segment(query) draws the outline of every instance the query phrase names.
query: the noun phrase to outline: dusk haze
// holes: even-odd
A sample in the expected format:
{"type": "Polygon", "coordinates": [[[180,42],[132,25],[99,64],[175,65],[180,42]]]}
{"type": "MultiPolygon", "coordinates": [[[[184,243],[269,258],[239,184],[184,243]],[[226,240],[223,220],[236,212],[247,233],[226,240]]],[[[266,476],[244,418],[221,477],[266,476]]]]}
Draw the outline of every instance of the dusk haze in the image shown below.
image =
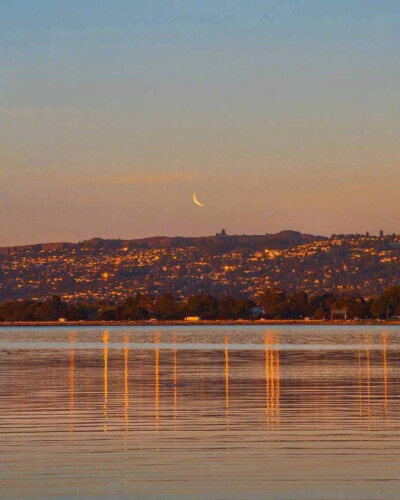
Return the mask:
{"type": "Polygon", "coordinates": [[[397,212],[400,179],[399,112],[399,5],[395,0],[371,1],[260,1],[106,1],[21,0],[4,3],[0,19],[1,72],[0,103],[0,212],[2,220],[0,246],[51,241],[76,241],[94,236],[131,238],[158,235],[207,235],[224,226],[232,233],[260,234],[289,228],[315,234],[366,231],[399,231],[397,212]],[[207,210],[199,211],[190,203],[193,191],[207,204],[207,210]]]}

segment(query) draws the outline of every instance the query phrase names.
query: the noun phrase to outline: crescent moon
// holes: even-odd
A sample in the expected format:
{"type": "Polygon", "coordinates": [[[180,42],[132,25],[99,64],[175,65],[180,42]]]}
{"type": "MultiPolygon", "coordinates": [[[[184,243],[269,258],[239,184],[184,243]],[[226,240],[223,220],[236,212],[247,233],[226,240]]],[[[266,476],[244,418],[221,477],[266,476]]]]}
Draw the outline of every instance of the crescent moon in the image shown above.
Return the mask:
{"type": "Polygon", "coordinates": [[[196,205],[200,207],[204,207],[205,205],[198,200],[196,193],[194,193],[193,196],[193,201],[196,205]]]}

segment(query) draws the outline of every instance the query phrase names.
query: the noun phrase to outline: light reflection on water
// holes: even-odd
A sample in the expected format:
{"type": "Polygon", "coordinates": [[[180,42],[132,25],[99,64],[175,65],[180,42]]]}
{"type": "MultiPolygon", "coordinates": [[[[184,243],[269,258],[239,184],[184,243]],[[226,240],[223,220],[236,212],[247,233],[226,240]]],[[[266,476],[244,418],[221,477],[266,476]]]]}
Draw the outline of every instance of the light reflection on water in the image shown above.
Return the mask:
{"type": "Polygon", "coordinates": [[[87,498],[113,498],[320,499],[397,499],[400,485],[399,393],[400,367],[400,329],[369,327],[297,327],[116,328],[2,329],[0,335],[0,495],[4,498],[68,498],[77,494],[87,498]]]}

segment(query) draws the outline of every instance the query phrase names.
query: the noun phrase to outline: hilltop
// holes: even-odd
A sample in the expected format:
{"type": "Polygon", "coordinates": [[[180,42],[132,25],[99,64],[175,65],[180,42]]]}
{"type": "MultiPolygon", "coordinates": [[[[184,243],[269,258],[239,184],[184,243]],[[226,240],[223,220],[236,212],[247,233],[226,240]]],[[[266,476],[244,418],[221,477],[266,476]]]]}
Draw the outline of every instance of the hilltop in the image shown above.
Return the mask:
{"type": "Polygon", "coordinates": [[[255,235],[238,235],[218,234],[214,236],[190,237],[183,237],[177,236],[173,237],[159,236],[137,239],[105,239],[97,237],[77,243],[64,242],[32,244],[31,245],[0,247],[0,254],[12,254],[16,253],[67,250],[75,249],[80,250],[86,249],[99,250],[117,250],[122,248],[135,249],[170,249],[194,247],[210,252],[245,250],[251,251],[263,248],[274,248],[278,249],[287,248],[314,241],[327,240],[325,237],[306,234],[291,230],[286,230],[275,234],[255,235]]]}

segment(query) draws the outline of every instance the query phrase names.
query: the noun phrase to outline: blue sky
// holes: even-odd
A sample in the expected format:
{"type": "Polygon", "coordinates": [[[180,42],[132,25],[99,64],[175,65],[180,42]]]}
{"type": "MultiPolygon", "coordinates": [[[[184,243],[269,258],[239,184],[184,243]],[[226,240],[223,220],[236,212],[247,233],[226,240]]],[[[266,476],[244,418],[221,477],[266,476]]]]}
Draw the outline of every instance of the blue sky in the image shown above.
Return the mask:
{"type": "Polygon", "coordinates": [[[211,234],[223,227],[232,233],[263,233],[288,228],[323,234],[346,231],[400,231],[397,220],[397,193],[400,186],[399,152],[399,35],[400,5],[394,1],[170,1],[16,0],[2,5],[0,22],[0,212],[3,222],[0,245],[56,240],[76,240],[93,236],[132,237],[159,234],[211,234]],[[190,202],[194,190],[207,206],[201,210],[190,202]]]}

